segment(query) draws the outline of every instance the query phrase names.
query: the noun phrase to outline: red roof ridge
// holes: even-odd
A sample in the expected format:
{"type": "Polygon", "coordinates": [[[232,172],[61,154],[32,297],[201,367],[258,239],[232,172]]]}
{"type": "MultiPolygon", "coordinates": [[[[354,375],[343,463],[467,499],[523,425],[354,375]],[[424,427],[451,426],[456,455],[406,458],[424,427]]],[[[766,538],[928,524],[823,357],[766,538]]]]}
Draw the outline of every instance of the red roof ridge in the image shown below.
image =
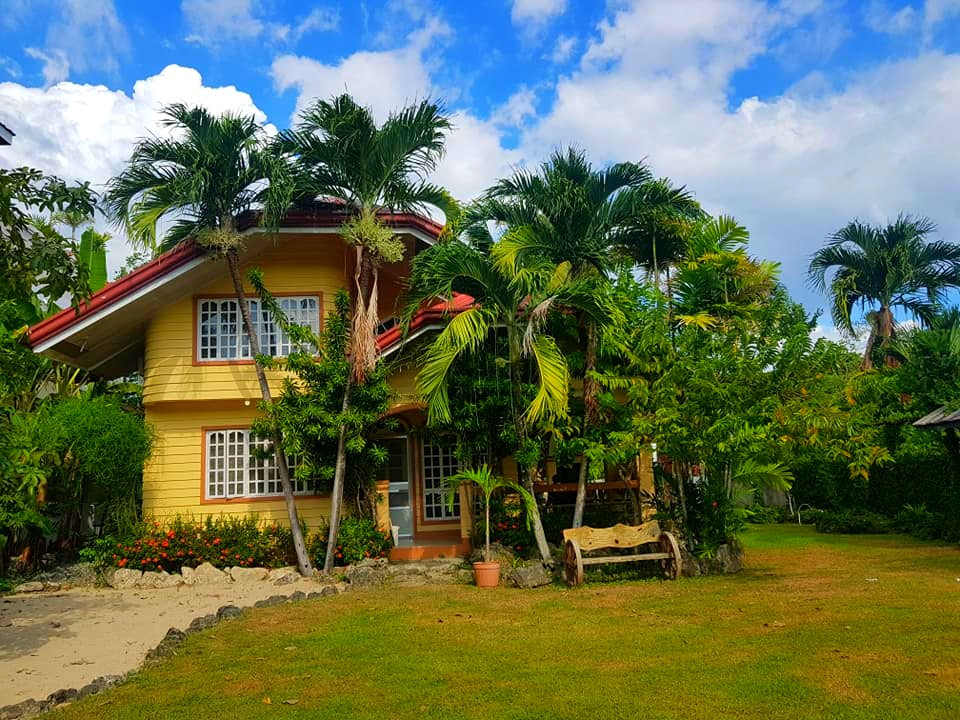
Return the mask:
{"type": "MultiPolygon", "coordinates": [[[[450,299],[442,299],[417,311],[411,320],[406,335],[446,317],[456,315],[473,306],[475,302],[473,297],[463,293],[453,292],[450,299]]],[[[377,336],[377,350],[382,353],[402,341],[405,333],[402,325],[398,323],[377,336]]]]}
{"type": "MultiPolygon", "coordinates": [[[[27,333],[27,343],[31,348],[76,324],[82,319],[115,303],[193,259],[204,254],[206,250],[192,242],[185,242],[157,257],[130,273],[109,283],[94,293],[76,309],[72,307],[66,308],[32,326],[27,333]]],[[[282,227],[300,228],[313,227],[336,227],[343,223],[345,214],[327,210],[293,210],[285,216],[282,227]]],[[[443,226],[419,215],[407,213],[381,213],[380,217],[390,227],[413,227],[436,238],[443,231],[443,226]]],[[[238,228],[242,230],[257,226],[257,213],[244,213],[238,220],[238,228]]]]}
{"type": "Polygon", "coordinates": [[[66,308],[32,326],[27,333],[28,344],[32,347],[74,324],[85,317],[120,300],[189,261],[204,254],[204,250],[193,242],[187,242],[165,252],[132,272],[109,283],[91,295],[89,299],[81,303],[78,309],[71,307],[66,308]]]}

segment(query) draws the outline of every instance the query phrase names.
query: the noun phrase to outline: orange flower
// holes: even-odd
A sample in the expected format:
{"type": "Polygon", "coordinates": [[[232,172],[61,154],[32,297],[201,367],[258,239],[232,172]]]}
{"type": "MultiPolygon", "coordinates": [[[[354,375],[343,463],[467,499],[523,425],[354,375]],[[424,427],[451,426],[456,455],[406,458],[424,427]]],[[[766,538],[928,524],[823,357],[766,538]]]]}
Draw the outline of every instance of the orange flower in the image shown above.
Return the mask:
{"type": "Polygon", "coordinates": [[[126,566],[128,562],[128,558],[123,558],[119,560],[118,565],[118,566],[122,568],[126,566]]]}
{"type": "Polygon", "coordinates": [[[218,537],[216,538],[214,538],[213,543],[215,545],[219,545],[221,541],[222,540],[218,537]]]}

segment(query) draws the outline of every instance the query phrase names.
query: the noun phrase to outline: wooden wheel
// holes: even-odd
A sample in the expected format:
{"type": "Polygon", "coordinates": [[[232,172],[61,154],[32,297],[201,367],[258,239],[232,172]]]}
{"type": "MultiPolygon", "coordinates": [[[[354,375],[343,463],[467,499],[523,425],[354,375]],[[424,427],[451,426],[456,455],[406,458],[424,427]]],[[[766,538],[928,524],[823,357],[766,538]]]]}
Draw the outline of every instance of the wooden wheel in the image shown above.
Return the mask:
{"type": "Polygon", "coordinates": [[[676,580],[680,576],[682,561],[679,546],[674,536],[669,532],[661,532],[658,542],[661,552],[669,553],[671,557],[661,561],[662,566],[666,575],[667,579],[676,580]]]}
{"type": "Polygon", "coordinates": [[[568,585],[573,586],[581,585],[584,581],[584,573],[582,557],[579,548],[576,543],[571,540],[567,540],[565,544],[564,553],[564,571],[565,579],[568,585]]]}

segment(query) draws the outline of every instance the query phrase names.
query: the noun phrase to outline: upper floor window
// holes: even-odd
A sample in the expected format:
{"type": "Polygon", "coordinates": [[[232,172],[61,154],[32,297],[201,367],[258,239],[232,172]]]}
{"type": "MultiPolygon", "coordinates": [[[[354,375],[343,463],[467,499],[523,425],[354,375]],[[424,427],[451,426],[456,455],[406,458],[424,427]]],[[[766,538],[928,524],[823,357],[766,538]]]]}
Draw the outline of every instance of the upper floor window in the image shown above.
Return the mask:
{"type": "MultiPolygon", "coordinates": [[[[197,358],[201,361],[226,360],[253,360],[237,299],[200,299],[197,303],[197,331],[198,335],[197,358]]],[[[287,356],[295,349],[291,341],[265,310],[261,312],[261,302],[256,299],[248,299],[252,323],[258,331],[261,353],[277,357],[287,356]]],[[[315,333],[319,333],[319,298],[315,296],[283,296],[275,299],[291,322],[308,327],[315,333]]]]}

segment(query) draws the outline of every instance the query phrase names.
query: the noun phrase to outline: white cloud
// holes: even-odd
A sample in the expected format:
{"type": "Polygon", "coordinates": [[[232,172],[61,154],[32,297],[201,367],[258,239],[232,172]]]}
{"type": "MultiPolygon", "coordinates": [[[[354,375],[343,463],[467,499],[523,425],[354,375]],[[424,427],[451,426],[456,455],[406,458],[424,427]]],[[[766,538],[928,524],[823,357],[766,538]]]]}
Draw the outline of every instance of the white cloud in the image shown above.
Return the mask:
{"type": "Polygon", "coordinates": [[[578,44],[578,40],[575,36],[567,35],[558,35],[553,49],[545,58],[556,64],[563,63],[570,59],[578,44]]]}
{"type": "Polygon", "coordinates": [[[0,56],[0,72],[4,73],[11,78],[16,79],[22,75],[21,69],[18,63],[10,57],[0,56]]]}
{"type": "Polygon", "coordinates": [[[62,50],[54,49],[49,52],[45,52],[36,48],[28,47],[23,51],[27,56],[38,60],[43,63],[42,72],[44,79],[44,85],[49,86],[68,79],[70,66],[66,55],[62,50]]]}
{"type": "Polygon", "coordinates": [[[960,124],[960,56],[931,52],[832,78],[839,88],[812,79],[779,96],[747,99],[731,107],[730,88],[735,73],[769,50],[800,18],[748,1],[726,3],[705,2],[681,13],[664,2],[636,2],[601,25],[599,37],[590,45],[579,71],[558,81],[552,105],[524,133],[519,146],[523,157],[536,162],[557,146],[574,143],[586,148],[595,164],[646,157],[655,171],[690,187],[709,211],[733,214],[751,229],[753,251],[781,262],[784,278],[796,296],[812,308],[825,302],[806,287],[805,274],[810,255],[829,233],[855,217],[877,223],[904,211],[928,215],[940,224],[943,238],[960,241],[960,210],[952,191],[960,156],[960,146],[946,141],[960,124]]]}
{"type": "MultiPolygon", "coordinates": [[[[0,121],[17,133],[13,143],[0,154],[0,165],[7,167],[28,165],[70,180],[89,180],[98,189],[124,166],[137,139],[153,132],[160,133],[158,110],[164,105],[174,102],[205,106],[217,114],[228,110],[253,115],[261,124],[267,117],[254,103],[250,95],[233,87],[209,87],[204,85],[200,72],[171,64],[158,74],[135,83],[132,94],[98,85],[63,82],[45,89],[28,87],[12,82],[0,82],[0,121]]],[[[109,244],[109,260],[111,277],[129,251],[123,238],[117,237],[109,244]]]]}
{"type": "Polygon", "coordinates": [[[181,0],[181,10],[189,31],[186,41],[214,49],[236,41],[247,41],[264,36],[276,41],[297,43],[307,34],[315,32],[328,32],[339,28],[340,18],[337,10],[317,5],[306,15],[297,19],[291,25],[270,20],[260,0],[181,0]]]}
{"type": "Polygon", "coordinates": [[[893,35],[905,33],[916,27],[920,15],[912,5],[906,5],[896,10],[892,9],[884,0],[871,0],[864,13],[864,24],[870,29],[876,32],[893,35]]]}
{"type": "Polygon", "coordinates": [[[936,25],[948,19],[952,16],[960,13],[960,0],[926,0],[924,7],[924,26],[929,31],[933,29],[936,25]]]}
{"type": "Polygon", "coordinates": [[[513,0],[511,17],[514,24],[520,26],[527,25],[540,26],[565,12],[567,4],[567,0],[513,0]]]}
{"type": "MultiPolygon", "coordinates": [[[[48,27],[43,48],[30,48],[25,51],[28,56],[41,61],[45,83],[49,85],[66,79],[70,71],[83,72],[90,70],[98,70],[113,74],[117,73],[119,66],[119,58],[126,56],[130,49],[128,36],[125,28],[118,16],[113,0],[61,0],[48,27]]],[[[14,23],[22,22],[23,16],[14,13],[14,23]]],[[[20,10],[27,9],[33,3],[23,2],[20,10]]]]}
{"type": "Polygon", "coordinates": [[[506,102],[496,109],[491,115],[491,120],[496,126],[519,127],[528,119],[536,116],[536,92],[530,88],[523,86],[511,95],[506,102]]]}
{"type": "Polygon", "coordinates": [[[371,107],[378,118],[382,119],[392,110],[412,101],[434,95],[437,89],[432,83],[429,63],[426,54],[436,40],[449,36],[450,28],[441,21],[434,19],[410,35],[405,45],[396,49],[377,51],[360,51],[344,58],[335,64],[326,64],[309,57],[288,54],[277,57],[272,64],[271,73],[275,87],[281,92],[295,88],[298,93],[296,108],[298,112],[315,99],[328,97],[348,91],[362,103],[371,107]]]}
{"type": "Polygon", "coordinates": [[[492,123],[483,121],[465,112],[457,112],[451,117],[454,129],[446,144],[446,155],[433,179],[446,188],[457,198],[463,201],[473,199],[497,179],[511,173],[514,166],[522,164],[523,157],[520,151],[504,149],[500,134],[492,123]]]}
{"type": "Polygon", "coordinates": [[[181,10],[190,33],[186,36],[186,41],[211,47],[217,47],[230,42],[255,38],[265,31],[267,25],[254,14],[258,9],[256,0],[182,0],[181,10]]]}

